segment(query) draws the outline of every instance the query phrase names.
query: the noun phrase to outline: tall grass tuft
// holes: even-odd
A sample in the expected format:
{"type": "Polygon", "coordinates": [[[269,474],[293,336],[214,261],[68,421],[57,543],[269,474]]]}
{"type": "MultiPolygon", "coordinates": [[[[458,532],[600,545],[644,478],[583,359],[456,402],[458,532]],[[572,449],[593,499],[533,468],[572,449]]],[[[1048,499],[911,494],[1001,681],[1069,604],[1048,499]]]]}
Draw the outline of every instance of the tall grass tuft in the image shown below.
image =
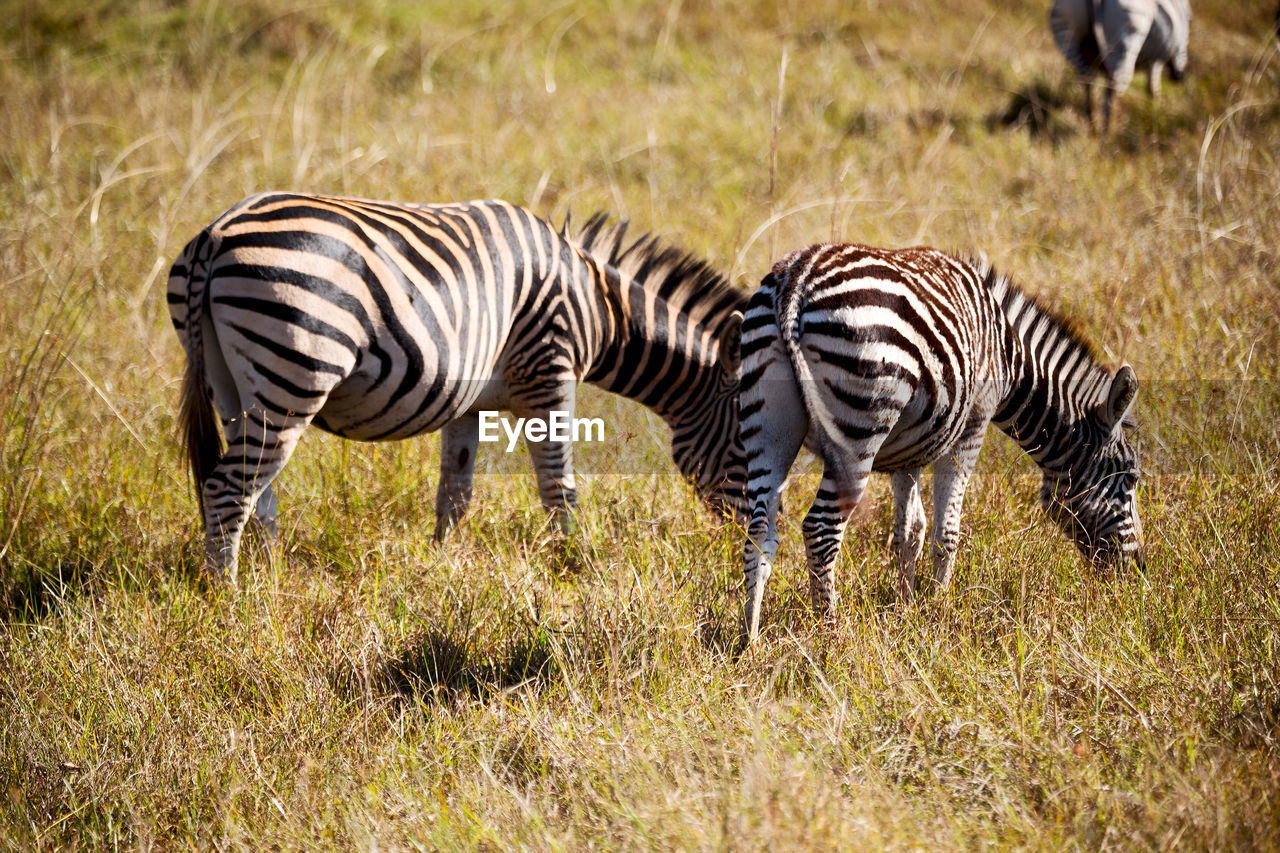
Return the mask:
{"type": "Polygon", "coordinates": [[[0,326],[6,346],[0,352],[0,582],[5,610],[10,613],[40,609],[48,584],[64,581],[65,566],[52,578],[41,568],[20,558],[45,525],[31,511],[32,498],[41,493],[51,454],[56,447],[55,418],[51,415],[75,365],[70,355],[83,328],[87,290],[76,287],[82,277],[64,259],[34,259],[36,282],[5,281],[5,290],[20,289],[30,293],[30,301],[0,303],[0,326]]]}

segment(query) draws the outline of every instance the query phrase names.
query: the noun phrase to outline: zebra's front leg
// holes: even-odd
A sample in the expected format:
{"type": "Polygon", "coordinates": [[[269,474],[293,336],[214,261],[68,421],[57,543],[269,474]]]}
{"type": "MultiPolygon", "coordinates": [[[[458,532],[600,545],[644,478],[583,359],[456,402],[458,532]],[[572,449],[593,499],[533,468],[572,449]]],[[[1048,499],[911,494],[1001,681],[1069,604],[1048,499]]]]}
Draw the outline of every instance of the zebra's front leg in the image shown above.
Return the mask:
{"type": "MultiPolygon", "coordinates": [[[[547,434],[540,440],[526,440],[535,470],[541,503],[551,513],[553,521],[565,535],[572,533],[574,526],[572,512],[578,501],[573,466],[572,425],[575,409],[576,379],[566,379],[558,383],[548,402],[548,395],[544,392],[541,396],[541,405],[529,405],[514,401],[512,408],[515,414],[530,421],[541,420],[547,426],[547,434]]],[[[528,426],[525,435],[529,439],[528,426]]]]}
{"type": "Polygon", "coordinates": [[[834,622],[836,614],[836,597],[834,583],[834,567],[839,554],[845,529],[849,519],[864,494],[870,471],[870,459],[865,467],[839,477],[831,465],[827,465],[815,499],[802,524],[810,582],[811,601],[817,616],[829,623],[834,622]]]}
{"type": "Polygon", "coordinates": [[[477,413],[467,413],[446,425],[441,432],[441,465],[436,502],[436,525],[434,537],[437,542],[443,541],[467,511],[473,495],[474,469],[479,440],[479,419],[477,413]]]}
{"type": "Polygon", "coordinates": [[[975,466],[983,437],[980,431],[975,438],[971,437],[959,447],[934,463],[933,524],[932,546],[935,584],[941,590],[948,590],[951,583],[964,495],[975,466]]]}
{"type": "Polygon", "coordinates": [[[920,487],[921,468],[891,472],[891,480],[895,502],[895,521],[893,541],[893,550],[896,555],[899,569],[898,591],[901,602],[910,602],[914,594],[916,565],[923,549],[926,520],[920,496],[920,487]]]}
{"type": "Polygon", "coordinates": [[[541,441],[528,441],[527,445],[535,468],[541,503],[551,514],[553,522],[565,536],[571,534],[575,527],[573,511],[577,503],[577,496],[572,457],[572,443],[568,440],[553,440],[549,438],[541,441]]]}

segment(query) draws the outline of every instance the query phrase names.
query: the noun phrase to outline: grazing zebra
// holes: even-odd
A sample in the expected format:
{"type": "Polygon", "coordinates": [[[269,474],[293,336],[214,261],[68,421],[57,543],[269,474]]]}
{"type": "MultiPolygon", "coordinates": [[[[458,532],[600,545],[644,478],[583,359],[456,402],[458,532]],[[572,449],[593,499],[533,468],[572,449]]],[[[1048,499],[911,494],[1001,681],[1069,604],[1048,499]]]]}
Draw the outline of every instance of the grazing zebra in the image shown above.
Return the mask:
{"type": "MultiPolygon", "coordinates": [[[[266,192],[247,198],[216,219],[187,245],[171,269],[167,293],[171,318],[188,356],[181,420],[207,534],[205,570],[211,577],[234,576],[240,536],[251,509],[272,535],[278,506],[271,486],[309,423],[343,437],[370,441],[400,439],[442,429],[441,470],[436,507],[438,539],[456,523],[470,503],[481,410],[507,408],[522,417],[549,419],[552,412],[573,413],[576,385],[583,380],[638,401],[660,414],[673,431],[672,451],[677,466],[716,509],[741,512],[743,466],[736,407],[739,332],[745,297],[708,266],[647,236],[624,247],[626,223],[610,224],[599,213],[574,235],[502,201],[425,205],[266,192]],[[229,446],[222,450],[215,413],[229,446]]],[[[569,440],[529,442],[542,502],[567,532],[576,496],[569,440]]]]}
{"type": "Polygon", "coordinates": [[[822,244],[795,251],[778,261],[749,302],[742,329],[741,430],[747,461],[748,538],[744,549],[746,641],[756,637],[762,593],[778,546],[776,523],[780,490],[802,443],[814,451],[825,465],[820,487],[803,524],[813,605],[828,620],[835,616],[833,569],[848,518],[862,496],[871,470],[890,471],[896,507],[893,548],[900,564],[899,596],[909,601],[926,525],[920,494],[921,468],[932,464],[934,475],[932,553],[938,586],[949,586],[958,533],[962,499],[990,421],[1009,435],[1042,467],[1042,504],[1091,560],[1115,564],[1130,559],[1142,565],[1141,527],[1136,508],[1137,457],[1123,433],[1138,385],[1128,365],[1109,375],[1076,330],[984,263],[968,263],[928,247],[894,251],[849,244],[822,244]]]}
{"type": "Polygon", "coordinates": [[[1149,94],[1154,98],[1158,90],[1162,68],[1168,64],[1171,79],[1181,82],[1186,72],[1188,57],[1187,48],[1191,15],[1188,0],[1054,0],[1050,10],[1050,24],[1057,46],[1081,77],[1085,85],[1090,121],[1097,126],[1092,86],[1095,73],[1101,70],[1105,80],[1101,122],[1104,133],[1109,129],[1113,100],[1123,95],[1138,68],[1147,69],[1149,94]]]}

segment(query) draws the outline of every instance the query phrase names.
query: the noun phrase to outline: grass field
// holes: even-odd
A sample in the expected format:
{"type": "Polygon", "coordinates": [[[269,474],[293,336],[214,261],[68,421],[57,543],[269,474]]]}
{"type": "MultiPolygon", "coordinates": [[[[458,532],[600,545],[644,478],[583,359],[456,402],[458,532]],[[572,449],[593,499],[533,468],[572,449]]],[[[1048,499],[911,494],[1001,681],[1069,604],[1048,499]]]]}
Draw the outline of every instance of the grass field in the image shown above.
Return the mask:
{"type": "Polygon", "coordinates": [[[1150,103],[1139,81],[1105,142],[1087,133],[1082,95],[1051,43],[1046,2],[766,2],[760,1],[379,3],[368,0],[21,1],[0,4],[0,848],[587,849],[1277,849],[1280,839],[1280,68],[1269,3],[1195,2],[1190,79],[1150,103]],[[196,581],[202,537],[175,430],[182,353],[163,304],[168,263],[197,230],[246,193],[273,187],[428,202],[500,196],[556,218],[606,209],[701,255],[749,290],[783,251],[828,238],[985,251],[997,267],[1075,318],[1107,357],[1137,370],[1148,574],[1105,577],[1091,571],[1037,509],[1035,467],[994,430],[969,495],[954,591],[903,609],[894,603],[888,483],[877,478],[838,563],[839,625],[820,628],[809,611],[798,520],[816,483],[812,461],[794,477],[758,648],[735,656],[742,535],[704,514],[670,464],[653,421],[610,400],[627,461],[597,466],[583,491],[579,535],[563,549],[546,532],[531,472],[486,458],[472,514],[447,545],[431,543],[438,439],[358,446],[313,431],[279,481],[283,541],[276,553],[248,542],[237,586],[206,593],[196,581]]]}

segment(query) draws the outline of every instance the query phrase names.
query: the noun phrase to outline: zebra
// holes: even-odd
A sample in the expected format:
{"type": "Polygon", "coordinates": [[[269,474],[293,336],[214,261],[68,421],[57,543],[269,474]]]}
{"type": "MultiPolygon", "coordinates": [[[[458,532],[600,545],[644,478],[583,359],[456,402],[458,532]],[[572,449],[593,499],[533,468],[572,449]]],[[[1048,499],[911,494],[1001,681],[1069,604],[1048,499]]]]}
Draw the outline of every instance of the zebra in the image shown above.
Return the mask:
{"type": "MultiPolygon", "coordinates": [[[[167,296],[170,316],[187,356],[180,419],[206,533],[204,577],[235,579],[239,541],[251,510],[269,537],[274,537],[278,504],[271,483],[287,462],[308,424],[350,439],[381,442],[441,430],[441,471],[436,500],[436,539],[442,539],[467,510],[472,494],[480,410],[508,409],[523,418],[573,413],[576,387],[582,380],[643,403],[669,424],[675,463],[704,499],[723,515],[742,512],[741,488],[745,467],[738,438],[736,398],[740,324],[747,297],[704,262],[646,235],[626,244],[627,224],[598,213],[571,234],[569,219],[559,231],[527,210],[499,200],[438,204],[416,204],[268,191],[242,200],[205,227],[182,251],[170,271],[167,296]]],[[[567,534],[576,497],[570,441],[528,442],[542,503],[567,534]]]]}
{"type": "Polygon", "coordinates": [[[1110,374],[1076,328],[982,261],[968,261],[926,246],[900,250],[827,243],[797,250],[778,260],[749,301],[742,328],[740,407],[741,436],[747,458],[748,535],[744,548],[745,599],[743,633],[746,644],[757,636],[762,595],[778,546],[776,524],[781,488],[802,444],[822,459],[823,473],[817,495],[802,524],[814,607],[828,621],[836,616],[832,571],[847,523],[873,470],[889,471],[896,508],[892,547],[899,564],[898,595],[910,602],[927,526],[919,492],[922,466],[931,465],[934,472],[932,552],[935,582],[943,590],[950,584],[963,498],[989,422],[994,422],[1036,461],[1044,474],[1040,494],[1045,510],[1095,563],[1145,565],[1135,492],[1139,474],[1137,455],[1125,436],[1137,390],[1135,373],[1127,364],[1110,374]]]}
{"type": "Polygon", "coordinates": [[[1162,68],[1168,66],[1171,80],[1182,81],[1187,68],[1191,12],[1188,0],[1054,0],[1049,13],[1049,22],[1057,46],[1082,79],[1085,87],[1091,124],[1097,125],[1093,95],[1093,78],[1100,69],[1105,79],[1101,123],[1103,134],[1109,129],[1113,101],[1126,90],[1137,68],[1148,71],[1148,92],[1153,99],[1158,92],[1162,68]]]}

